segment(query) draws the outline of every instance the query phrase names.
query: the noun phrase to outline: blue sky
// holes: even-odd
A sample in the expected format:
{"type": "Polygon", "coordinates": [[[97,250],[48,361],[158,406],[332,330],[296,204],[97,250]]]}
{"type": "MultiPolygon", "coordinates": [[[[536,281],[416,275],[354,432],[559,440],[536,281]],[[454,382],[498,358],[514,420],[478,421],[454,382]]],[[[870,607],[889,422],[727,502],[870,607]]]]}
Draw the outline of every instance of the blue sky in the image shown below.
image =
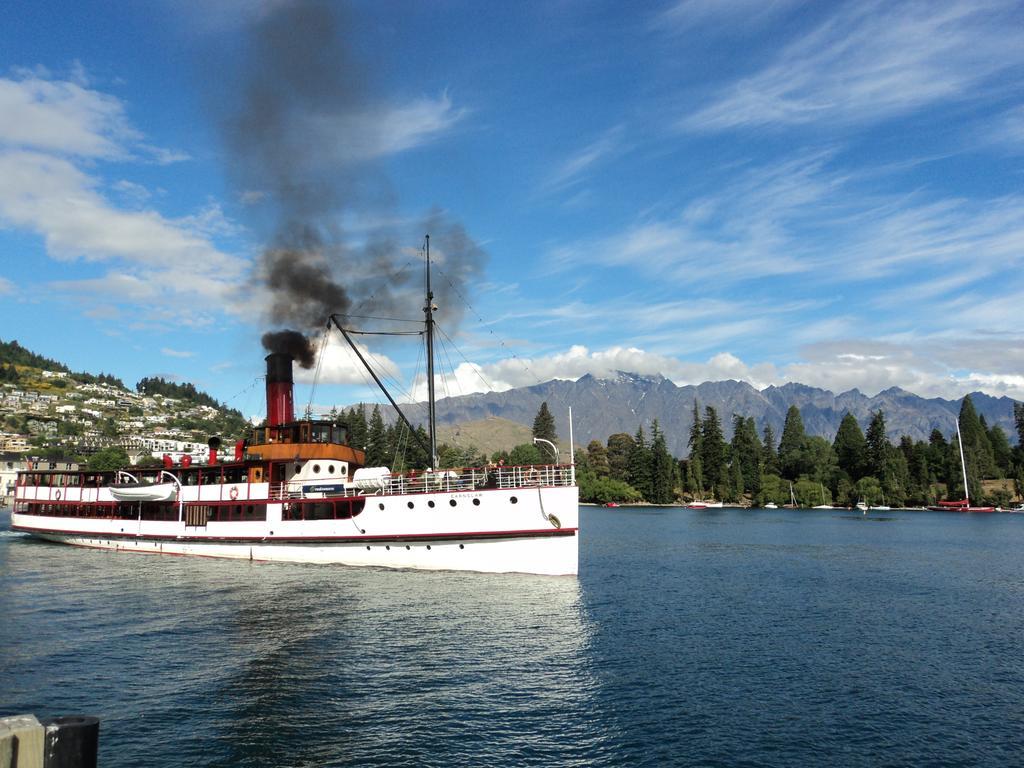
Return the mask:
{"type": "MultiPolygon", "coordinates": [[[[760,387],[794,380],[839,391],[856,387],[869,394],[896,385],[926,396],[956,397],[974,389],[1024,399],[1024,356],[1019,307],[1024,301],[1024,7],[1015,2],[817,3],[748,1],[479,3],[473,2],[330,4],[329,24],[297,34],[288,21],[317,4],[267,0],[70,3],[11,1],[0,8],[0,335],[83,370],[113,372],[130,385],[150,374],[190,382],[250,414],[261,411],[262,333],[288,324],[271,319],[264,255],[284,217],[273,186],[294,176],[329,189],[314,221],[333,246],[309,257],[343,287],[357,286],[354,313],[381,290],[382,275],[398,275],[405,318],[422,317],[412,277],[424,229],[436,226],[437,283],[455,282],[441,309],[442,361],[454,368],[440,383],[444,395],[623,371],[665,375],[680,384],[735,377],[760,387]],[[246,93],[284,77],[255,41],[260,33],[292,45],[297,71],[284,131],[291,154],[279,167],[225,139],[225,126],[252,119],[246,93]],[[302,66],[321,53],[337,60],[344,92],[306,94],[302,66]],[[456,242],[478,257],[470,269],[457,265],[456,242]]],[[[318,375],[302,371],[297,401],[318,406],[354,402],[372,391],[335,334],[329,337],[318,375]]],[[[359,338],[408,394],[422,392],[422,355],[408,339],[359,338]]]]}

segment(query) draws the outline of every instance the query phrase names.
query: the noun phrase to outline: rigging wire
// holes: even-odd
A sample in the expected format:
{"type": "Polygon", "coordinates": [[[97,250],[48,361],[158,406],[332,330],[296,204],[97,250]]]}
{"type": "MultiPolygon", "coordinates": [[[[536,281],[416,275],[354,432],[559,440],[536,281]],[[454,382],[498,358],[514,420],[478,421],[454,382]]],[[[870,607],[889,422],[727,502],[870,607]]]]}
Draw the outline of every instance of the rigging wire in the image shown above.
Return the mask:
{"type": "MultiPolygon", "coordinates": [[[[538,384],[544,384],[526,362],[509,347],[502,338],[495,333],[458,289],[456,285],[443,269],[436,268],[436,272],[440,273],[455,294],[476,319],[496,341],[501,349],[513,359],[522,366],[523,370],[538,384]]],[[[556,390],[554,394],[567,408],[571,406],[566,399],[565,394],[556,390]]],[[[486,381],[478,370],[477,372],[482,381],[486,381]]],[[[494,388],[488,385],[491,390],[494,388]]]]}
{"type": "Polygon", "coordinates": [[[324,355],[326,349],[330,327],[329,321],[325,326],[321,335],[320,349],[316,357],[316,365],[313,378],[313,382],[310,390],[310,394],[306,409],[307,418],[311,418],[312,410],[312,406],[319,381],[324,355]]]}

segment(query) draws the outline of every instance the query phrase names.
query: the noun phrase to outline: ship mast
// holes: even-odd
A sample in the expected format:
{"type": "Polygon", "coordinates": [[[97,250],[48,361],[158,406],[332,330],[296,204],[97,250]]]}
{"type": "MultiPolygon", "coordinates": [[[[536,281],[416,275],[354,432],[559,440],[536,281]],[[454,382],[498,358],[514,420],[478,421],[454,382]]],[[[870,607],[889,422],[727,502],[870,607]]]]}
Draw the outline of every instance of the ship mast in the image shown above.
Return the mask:
{"type": "Polygon", "coordinates": [[[424,308],[426,328],[426,346],[428,397],[428,415],[430,454],[429,461],[432,470],[437,468],[436,420],[435,401],[434,376],[433,334],[434,326],[433,313],[436,309],[433,300],[433,293],[431,288],[430,265],[429,235],[425,235],[426,303],[424,308]]]}

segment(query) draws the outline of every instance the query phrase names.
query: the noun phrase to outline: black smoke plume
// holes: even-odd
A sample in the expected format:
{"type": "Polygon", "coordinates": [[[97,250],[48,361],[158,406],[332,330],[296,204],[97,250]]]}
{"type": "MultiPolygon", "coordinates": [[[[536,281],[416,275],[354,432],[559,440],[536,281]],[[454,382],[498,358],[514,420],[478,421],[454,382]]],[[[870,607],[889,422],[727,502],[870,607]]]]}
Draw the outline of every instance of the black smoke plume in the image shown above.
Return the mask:
{"type": "Polygon", "coordinates": [[[308,338],[302,333],[291,330],[280,331],[264,333],[261,340],[265,350],[271,353],[283,353],[290,356],[304,368],[312,368],[315,363],[315,348],[308,338]]]}
{"type": "Polygon", "coordinates": [[[422,318],[422,269],[415,256],[424,234],[431,234],[432,252],[442,273],[435,281],[440,321],[450,334],[458,320],[461,301],[448,295],[452,288],[465,295],[465,283],[480,275],[487,256],[458,223],[437,209],[415,227],[404,225],[369,225],[365,222],[402,220],[395,212],[396,198],[383,174],[370,115],[380,115],[385,99],[374,96],[372,72],[380,67],[355,55],[360,37],[358,20],[345,3],[295,0],[263,12],[248,28],[242,56],[221,68],[228,88],[215,99],[229,164],[229,176],[251,216],[250,223],[266,243],[255,279],[271,295],[263,321],[272,327],[296,329],[285,333],[301,335],[322,329],[331,313],[422,318]]]}

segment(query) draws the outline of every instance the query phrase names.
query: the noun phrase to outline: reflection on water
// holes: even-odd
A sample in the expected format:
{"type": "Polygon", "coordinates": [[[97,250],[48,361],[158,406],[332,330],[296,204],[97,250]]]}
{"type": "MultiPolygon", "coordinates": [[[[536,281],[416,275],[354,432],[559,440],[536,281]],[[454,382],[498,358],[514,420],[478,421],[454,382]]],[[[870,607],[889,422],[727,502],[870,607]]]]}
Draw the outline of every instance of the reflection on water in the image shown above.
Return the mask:
{"type": "Polygon", "coordinates": [[[135,555],[71,548],[18,538],[0,548],[1,612],[8,618],[0,632],[10,662],[0,673],[7,707],[44,714],[59,711],[93,711],[103,719],[104,764],[303,765],[413,765],[475,762],[484,754],[488,764],[583,764],[603,736],[591,721],[593,683],[585,660],[591,631],[581,609],[579,582],[573,578],[396,571],[270,564],[135,555]]]}

